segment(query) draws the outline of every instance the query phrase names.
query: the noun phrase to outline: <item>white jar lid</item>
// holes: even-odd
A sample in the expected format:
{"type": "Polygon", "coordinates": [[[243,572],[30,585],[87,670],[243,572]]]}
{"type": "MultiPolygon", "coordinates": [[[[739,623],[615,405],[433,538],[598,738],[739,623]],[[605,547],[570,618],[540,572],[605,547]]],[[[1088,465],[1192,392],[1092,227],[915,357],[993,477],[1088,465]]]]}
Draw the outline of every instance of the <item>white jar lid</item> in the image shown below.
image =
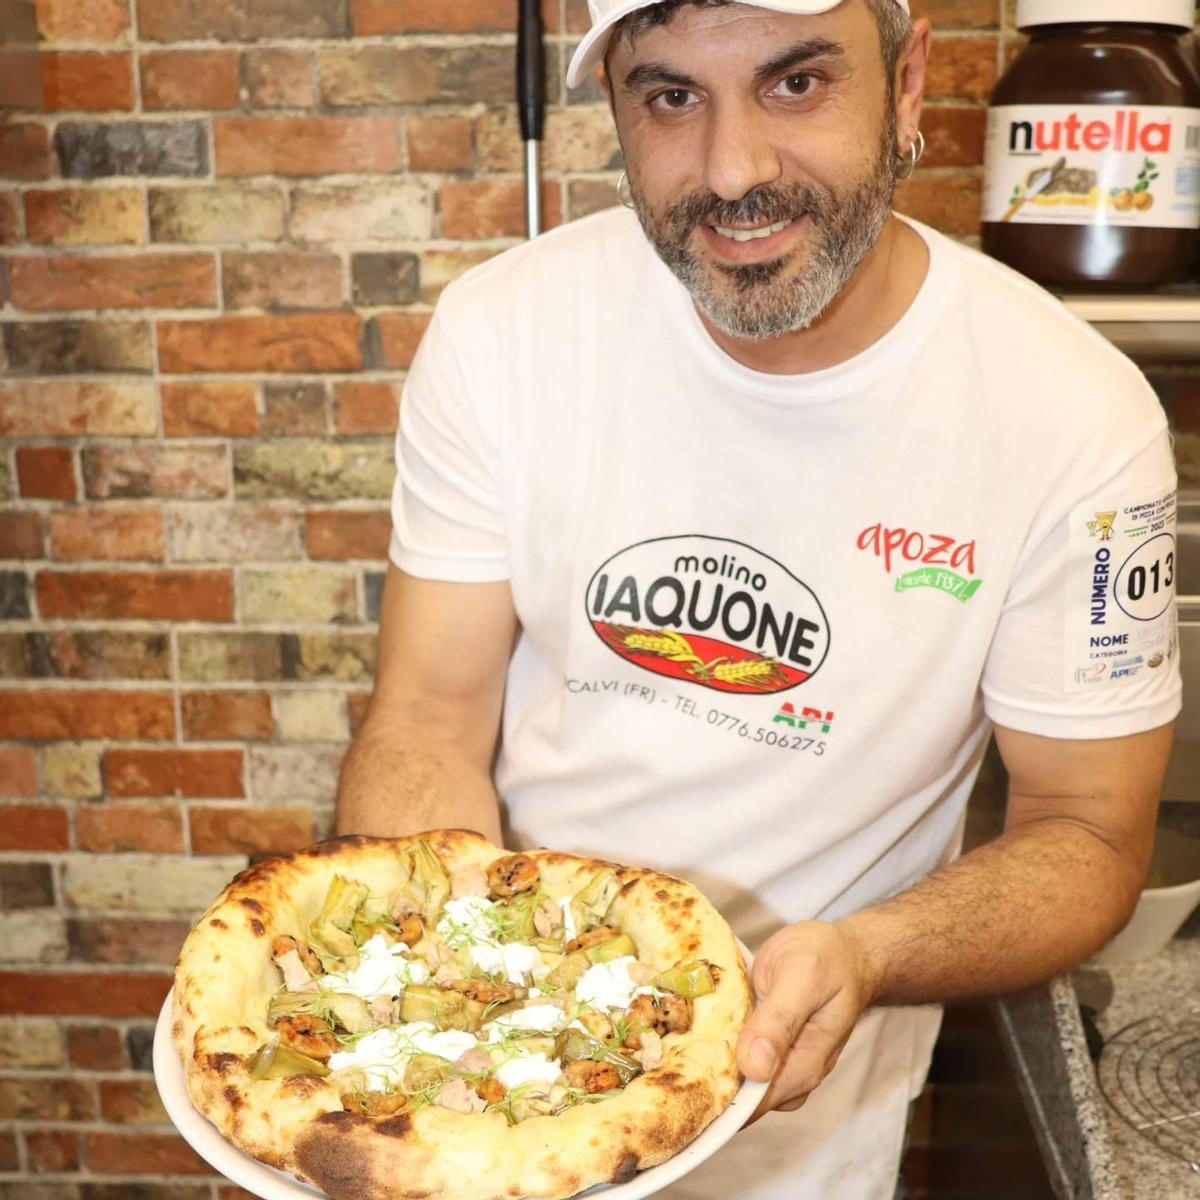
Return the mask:
{"type": "Polygon", "coordinates": [[[1193,27],[1196,13],[1194,0],[1113,0],[1018,0],[1017,13],[1017,24],[1020,29],[1053,24],[1090,23],[1118,23],[1142,25],[1167,25],[1190,31],[1193,27]]]}

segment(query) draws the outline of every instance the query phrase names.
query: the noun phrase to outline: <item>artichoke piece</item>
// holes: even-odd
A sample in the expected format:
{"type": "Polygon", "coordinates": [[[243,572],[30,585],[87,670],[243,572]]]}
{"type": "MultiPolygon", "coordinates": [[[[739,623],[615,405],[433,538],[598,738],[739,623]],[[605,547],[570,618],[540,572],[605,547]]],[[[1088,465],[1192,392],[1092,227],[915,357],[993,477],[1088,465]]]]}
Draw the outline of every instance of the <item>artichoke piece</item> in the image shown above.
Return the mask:
{"type": "Polygon", "coordinates": [[[356,914],[369,895],[369,890],[364,884],[346,879],[339,875],[334,877],[327,894],[320,915],[309,925],[309,940],[328,953],[339,958],[351,958],[356,960],[358,946],[353,935],[353,925],[356,914]]]}
{"type": "Polygon", "coordinates": [[[359,996],[345,993],[328,993],[324,998],[324,1004],[331,1014],[334,1021],[352,1034],[367,1032],[377,1027],[378,1023],[371,1015],[367,1002],[359,996]]]}
{"type": "Polygon", "coordinates": [[[360,912],[354,916],[351,931],[357,946],[361,946],[378,934],[382,934],[390,944],[394,944],[397,939],[397,931],[395,925],[383,914],[367,914],[360,912]]]}
{"type": "Polygon", "coordinates": [[[623,1086],[630,1082],[642,1069],[641,1064],[635,1059],[619,1050],[606,1045],[577,1029],[565,1029],[557,1036],[554,1047],[554,1056],[564,1063],[583,1060],[602,1062],[611,1065],[615,1068],[623,1086]]]}
{"type": "Polygon", "coordinates": [[[441,1029],[456,1029],[468,1032],[475,1032],[480,1028],[486,1005],[459,992],[425,985],[409,985],[404,991],[400,1007],[400,1019],[402,1023],[419,1022],[429,1022],[441,1029]]]}
{"type": "Polygon", "coordinates": [[[446,1060],[433,1055],[417,1054],[410,1059],[405,1067],[404,1080],[404,1087],[411,1092],[421,1091],[430,1086],[440,1084],[447,1079],[453,1065],[446,1060]]]}
{"type": "Polygon", "coordinates": [[[609,962],[621,957],[630,956],[637,958],[637,947],[630,935],[622,933],[617,937],[589,948],[584,952],[593,964],[609,962]]]}
{"type": "Polygon", "coordinates": [[[709,994],[715,990],[716,982],[709,964],[704,960],[695,960],[679,964],[663,972],[652,980],[650,986],[682,996],[690,1000],[709,994]]]}
{"type": "Polygon", "coordinates": [[[528,943],[536,940],[535,916],[541,897],[536,893],[524,893],[496,904],[491,914],[499,941],[528,943]]]}
{"type": "Polygon", "coordinates": [[[425,840],[420,840],[399,854],[399,863],[406,880],[401,889],[402,893],[418,907],[427,927],[434,926],[451,892],[450,879],[440,859],[425,840]]]}
{"type": "Polygon", "coordinates": [[[318,1009],[322,1010],[327,1007],[326,998],[319,993],[297,993],[282,991],[271,998],[268,1011],[267,1023],[273,1029],[282,1018],[300,1015],[319,1015],[318,1009]]]}
{"type": "Polygon", "coordinates": [[[303,1075],[327,1076],[330,1072],[328,1067],[282,1043],[276,1038],[262,1046],[244,1062],[253,1080],[274,1079],[303,1075]]]}
{"type": "Polygon", "coordinates": [[[588,968],[592,965],[587,953],[583,950],[564,956],[561,960],[546,977],[545,983],[554,988],[574,988],[588,968]]]}
{"type": "Polygon", "coordinates": [[[577,935],[594,926],[604,924],[606,915],[620,889],[620,882],[614,870],[609,869],[598,872],[571,900],[570,905],[577,935]]]}

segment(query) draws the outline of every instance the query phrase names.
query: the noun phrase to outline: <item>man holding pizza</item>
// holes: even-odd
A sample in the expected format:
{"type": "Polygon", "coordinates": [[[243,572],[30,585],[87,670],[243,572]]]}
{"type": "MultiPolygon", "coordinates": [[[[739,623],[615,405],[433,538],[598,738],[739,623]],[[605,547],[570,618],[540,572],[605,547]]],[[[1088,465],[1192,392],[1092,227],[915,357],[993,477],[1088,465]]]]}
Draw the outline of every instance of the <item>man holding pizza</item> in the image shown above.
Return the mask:
{"type": "Polygon", "coordinates": [[[899,0],[673,0],[666,4],[591,0],[593,26],[570,67],[572,85],[598,69],[610,99],[628,170],[621,207],[559,229],[476,269],[446,290],[409,377],[401,412],[390,571],[384,595],[376,694],[340,781],[338,831],[393,836],[433,827],[470,827],[511,848],[540,845],[664,869],[699,884],[756,953],[757,1008],[738,1045],[743,1072],[772,1082],[763,1118],[669,1195],[865,1200],[892,1195],[909,1101],[922,1087],[942,1000],[1009,992],[1074,966],[1128,919],[1147,870],[1180,687],[1173,615],[1175,478],[1163,413],[1137,370],[1036,286],[890,209],[896,180],[916,167],[930,29],[899,0]],[[1007,824],[999,839],[956,860],[967,797],[993,732],[1011,779],[1007,824]]]}

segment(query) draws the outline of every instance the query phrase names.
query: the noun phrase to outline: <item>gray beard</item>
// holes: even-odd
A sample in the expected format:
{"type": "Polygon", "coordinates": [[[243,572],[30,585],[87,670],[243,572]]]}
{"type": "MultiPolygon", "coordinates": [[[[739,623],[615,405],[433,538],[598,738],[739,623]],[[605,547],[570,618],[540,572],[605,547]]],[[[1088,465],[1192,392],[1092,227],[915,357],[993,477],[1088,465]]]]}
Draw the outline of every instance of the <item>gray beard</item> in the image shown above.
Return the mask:
{"type": "Polygon", "coordinates": [[[659,255],[715,327],[727,336],[755,342],[807,329],[821,317],[857,271],[876,242],[891,213],[896,183],[895,121],[886,129],[880,154],[869,175],[844,196],[810,184],[757,187],[735,202],[725,202],[711,192],[695,192],[670,207],[661,217],[650,211],[631,182],[632,199],[644,232],[659,255]],[[798,275],[781,279],[787,259],[743,266],[703,263],[689,248],[688,241],[699,224],[738,225],[772,223],[803,215],[811,221],[816,234],[807,261],[798,275]]]}

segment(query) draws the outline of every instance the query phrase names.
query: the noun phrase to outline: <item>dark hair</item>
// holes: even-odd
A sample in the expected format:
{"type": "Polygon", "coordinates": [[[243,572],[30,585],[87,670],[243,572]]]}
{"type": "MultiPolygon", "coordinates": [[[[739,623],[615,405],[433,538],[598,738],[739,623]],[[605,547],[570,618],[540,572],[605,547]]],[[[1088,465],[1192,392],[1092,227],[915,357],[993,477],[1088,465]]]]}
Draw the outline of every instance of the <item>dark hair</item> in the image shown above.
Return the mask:
{"type": "MultiPolygon", "coordinates": [[[[912,25],[910,17],[894,0],[865,0],[877,22],[883,59],[890,85],[898,62],[911,37],[912,25]]],[[[677,10],[685,6],[698,7],[723,7],[738,0],[661,0],[624,17],[613,29],[611,38],[621,37],[628,46],[639,36],[649,29],[666,24],[677,10]]],[[[604,67],[607,73],[607,54],[604,67]]]]}

